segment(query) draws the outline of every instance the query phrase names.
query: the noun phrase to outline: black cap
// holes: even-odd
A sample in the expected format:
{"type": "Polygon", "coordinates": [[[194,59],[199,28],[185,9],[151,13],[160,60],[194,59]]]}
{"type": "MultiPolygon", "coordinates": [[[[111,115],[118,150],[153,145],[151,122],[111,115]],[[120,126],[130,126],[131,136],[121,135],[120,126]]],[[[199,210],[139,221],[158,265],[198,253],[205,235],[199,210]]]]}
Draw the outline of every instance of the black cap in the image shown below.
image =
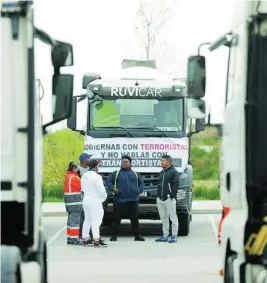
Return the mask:
{"type": "Polygon", "coordinates": [[[91,160],[88,162],[89,170],[91,170],[97,167],[99,163],[97,160],[91,160]]]}
{"type": "Polygon", "coordinates": [[[78,165],[74,162],[70,162],[68,166],[68,170],[66,171],[73,171],[73,169],[78,168],[78,165]]]}

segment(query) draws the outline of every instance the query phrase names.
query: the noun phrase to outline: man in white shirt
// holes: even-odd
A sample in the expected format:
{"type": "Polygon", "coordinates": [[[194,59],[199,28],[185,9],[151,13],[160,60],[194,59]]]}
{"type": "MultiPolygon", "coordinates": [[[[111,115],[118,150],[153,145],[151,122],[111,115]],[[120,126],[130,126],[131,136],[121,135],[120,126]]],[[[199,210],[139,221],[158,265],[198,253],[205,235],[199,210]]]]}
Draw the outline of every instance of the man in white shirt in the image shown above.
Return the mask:
{"type": "Polygon", "coordinates": [[[88,246],[92,245],[96,247],[104,247],[108,246],[104,242],[100,237],[100,228],[103,218],[104,214],[103,203],[107,197],[107,193],[103,183],[102,177],[98,173],[98,168],[99,162],[96,160],[90,160],[88,164],[90,170],[84,173],[81,179],[81,187],[84,194],[83,202],[83,206],[85,217],[82,233],[83,239],[83,246],[88,246]],[[88,238],[90,227],[92,231],[94,241],[93,242],[88,238]]]}
{"type": "MultiPolygon", "coordinates": [[[[88,171],[88,164],[92,155],[89,154],[84,152],[79,156],[80,164],[78,165],[80,173],[80,177],[82,177],[83,174],[88,171]]],[[[84,211],[82,211],[81,214],[80,229],[80,233],[79,237],[82,241],[82,232],[85,215],[84,217],[84,211]]],[[[90,235],[92,238],[92,234],[90,230],[90,235]]]]}

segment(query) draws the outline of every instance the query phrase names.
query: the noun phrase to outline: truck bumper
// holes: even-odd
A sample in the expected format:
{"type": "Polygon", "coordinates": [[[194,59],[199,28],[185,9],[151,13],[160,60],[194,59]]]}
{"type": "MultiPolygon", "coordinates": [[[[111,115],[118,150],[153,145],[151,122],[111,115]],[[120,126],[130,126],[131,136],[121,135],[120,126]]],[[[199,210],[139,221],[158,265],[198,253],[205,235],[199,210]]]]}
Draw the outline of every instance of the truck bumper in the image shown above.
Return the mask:
{"type": "MultiPolygon", "coordinates": [[[[139,203],[139,210],[138,214],[139,218],[140,219],[159,220],[160,219],[157,206],[156,204],[139,203]]],[[[113,208],[113,203],[109,203],[105,206],[104,211],[104,218],[112,218],[113,208]]],[[[186,208],[181,208],[177,207],[177,214],[189,212],[190,209],[186,208]]],[[[127,215],[125,215],[124,214],[123,219],[128,219],[127,215]]]]}
{"type": "MultiPolygon", "coordinates": [[[[138,212],[139,219],[150,219],[155,220],[160,219],[159,216],[158,209],[156,204],[139,204],[139,214],[138,212]]],[[[105,209],[105,217],[111,217],[113,212],[113,204],[111,203],[109,203],[105,209]]],[[[125,214],[123,218],[127,218],[127,214],[126,216],[125,214]]]]}

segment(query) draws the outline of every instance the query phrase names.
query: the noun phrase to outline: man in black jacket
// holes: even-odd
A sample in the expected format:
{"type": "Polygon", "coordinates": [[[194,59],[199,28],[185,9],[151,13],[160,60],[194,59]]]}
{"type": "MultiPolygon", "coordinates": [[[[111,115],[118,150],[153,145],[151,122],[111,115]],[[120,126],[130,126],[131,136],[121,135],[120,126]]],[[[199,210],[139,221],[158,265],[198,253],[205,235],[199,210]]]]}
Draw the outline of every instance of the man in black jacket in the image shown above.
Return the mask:
{"type": "Polygon", "coordinates": [[[179,186],[179,173],[172,164],[172,158],[168,155],[163,155],[161,162],[161,166],[163,169],[160,173],[159,177],[158,190],[157,205],[160,217],[162,224],[163,235],[155,240],[158,242],[167,242],[172,243],[177,242],[178,226],[178,220],[176,212],[176,201],[177,193],[179,186]],[[172,237],[168,240],[169,232],[169,218],[172,223],[172,237]]]}

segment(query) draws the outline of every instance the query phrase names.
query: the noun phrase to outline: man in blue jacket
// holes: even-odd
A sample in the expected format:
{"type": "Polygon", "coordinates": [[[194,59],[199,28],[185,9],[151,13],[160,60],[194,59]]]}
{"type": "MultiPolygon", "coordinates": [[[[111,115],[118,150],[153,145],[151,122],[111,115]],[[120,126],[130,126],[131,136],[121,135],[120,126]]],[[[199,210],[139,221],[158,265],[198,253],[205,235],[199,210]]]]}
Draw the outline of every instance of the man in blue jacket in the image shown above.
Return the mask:
{"type": "Polygon", "coordinates": [[[128,156],[123,156],[121,163],[121,168],[115,171],[109,176],[107,184],[109,190],[113,192],[114,195],[113,212],[112,237],[111,235],[110,241],[117,241],[117,230],[125,211],[126,211],[129,218],[131,222],[131,226],[135,237],[134,240],[137,241],[145,241],[145,239],[140,236],[139,225],[138,213],[139,201],[139,194],[143,192],[144,186],[144,182],[140,174],[136,172],[131,169],[131,163],[132,159],[128,156]]]}

